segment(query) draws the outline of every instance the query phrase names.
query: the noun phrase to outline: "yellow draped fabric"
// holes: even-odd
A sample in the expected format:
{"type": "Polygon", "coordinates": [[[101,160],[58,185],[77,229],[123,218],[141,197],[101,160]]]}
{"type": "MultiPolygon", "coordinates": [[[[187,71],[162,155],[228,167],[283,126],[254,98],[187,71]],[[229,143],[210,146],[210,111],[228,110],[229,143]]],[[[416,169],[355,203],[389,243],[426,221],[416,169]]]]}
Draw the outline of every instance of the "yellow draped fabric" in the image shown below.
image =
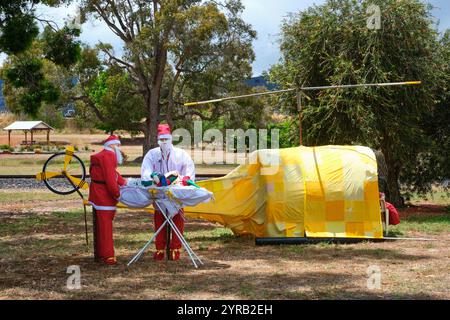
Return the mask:
{"type": "Polygon", "coordinates": [[[249,163],[241,165],[224,177],[200,182],[198,184],[214,193],[215,200],[205,204],[184,208],[187,217],[204,219],[221,224],[232,229],[235,234],[252,234],[258,237],[345,237],[382,238],[382,229],[378,190],[377,165],[375,155],[370,148],[358,146],[323,146],[319,147],[303,147],[275,150],[259,150],[251,154],[249,163]]]}

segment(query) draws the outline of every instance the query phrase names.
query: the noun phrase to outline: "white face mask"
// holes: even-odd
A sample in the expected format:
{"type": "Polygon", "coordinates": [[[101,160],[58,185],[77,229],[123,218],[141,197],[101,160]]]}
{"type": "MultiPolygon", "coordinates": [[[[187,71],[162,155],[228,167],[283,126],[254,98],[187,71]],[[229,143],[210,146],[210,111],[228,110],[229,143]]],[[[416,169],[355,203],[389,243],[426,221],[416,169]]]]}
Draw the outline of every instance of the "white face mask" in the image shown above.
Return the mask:
{"type": "Polygon", "coordinates": [[[173,147],[172,140],[171,138],[170,138],[165,141],[158,140],[158,144],[160,148],[163,155],[166,156],[171,152],[173,147]]]}

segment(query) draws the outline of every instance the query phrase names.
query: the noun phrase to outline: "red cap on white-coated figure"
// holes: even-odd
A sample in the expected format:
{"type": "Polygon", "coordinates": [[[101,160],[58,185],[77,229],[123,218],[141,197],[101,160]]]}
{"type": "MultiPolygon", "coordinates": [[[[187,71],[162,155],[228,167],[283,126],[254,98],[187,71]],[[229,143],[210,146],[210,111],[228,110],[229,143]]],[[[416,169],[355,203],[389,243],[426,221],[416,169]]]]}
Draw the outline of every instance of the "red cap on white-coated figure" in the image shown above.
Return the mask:
{"type": "Polygon", "coordinates": [[[171,130],[169,125],[167,124],[159,124],[158,127],[158,138],[171,138],[171,130]]]}

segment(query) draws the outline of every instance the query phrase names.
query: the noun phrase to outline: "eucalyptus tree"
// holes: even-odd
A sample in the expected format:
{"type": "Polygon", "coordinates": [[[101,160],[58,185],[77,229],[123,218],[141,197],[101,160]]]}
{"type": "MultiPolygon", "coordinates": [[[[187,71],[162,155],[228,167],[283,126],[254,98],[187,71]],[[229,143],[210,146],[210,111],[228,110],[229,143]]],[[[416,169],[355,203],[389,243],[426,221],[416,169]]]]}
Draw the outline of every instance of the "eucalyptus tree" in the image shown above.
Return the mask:
{"type": "MultiPolygon", "coordinates": [[[[370,88],[314,92],[303,98],[303,124],[306,144],[312,145],[325,144],[364,144],[382,151],[387,162],[389,199],[396,204],[400,204],[400,176],[412,173],[408,168],[421,166],[416,160],[419,155],[427,151],[430,144],[422,122],[434,111],[437,94],[444,89],[444,60],[439,58],[440,46],[438,33],[433,26],[431,7],[418,0],[372,0],[368,1],[346,0],[329,0],[323,5],[311,7],[287,18],[282,24],[281,47],[282,57],[280,63],[272,68],[271,77],[281,88],[307,86],[421,80],[423,84],[418,87],[370,88]],[[369,6],[377,5],[381,14],[379,28],[374,28],[368,23],[373,13],[369,6]]],[[[280,102],[288,113],[297,114],[295,98],[291,96],[282,96],[280,102]]]]}
{"type": "Polygon", "coordinates": [[[230,83],[239,82],[251,75],[251,63],[254,58],[251,43],[257,34],[241,18],[243,7],[240,0],[217,1],[209,0],[155,0],[151,1],[135,0],[82,0],[81,11],[84,19],[97,19],[103,21],[115,35],[123,41],[123,54],[116,53],[111,45],[100,42],[97,47],[103,54],[108,64],[118,66],[126,72],[128,80],[133,86],[128,92],[134,95],[139,95],[143,110],[143,121],[134,123],[136,129],[143,132],[145,137],[143,148],[144,153],[150,148],[157,145],[157,124],[165,119],[170,123],[179,118],[194,114],[204,115],[204,111],[188,110],[181,110],[182,100],[191,96],[206,98],[218,93],[222,94],[230,89],[230,83]]]}

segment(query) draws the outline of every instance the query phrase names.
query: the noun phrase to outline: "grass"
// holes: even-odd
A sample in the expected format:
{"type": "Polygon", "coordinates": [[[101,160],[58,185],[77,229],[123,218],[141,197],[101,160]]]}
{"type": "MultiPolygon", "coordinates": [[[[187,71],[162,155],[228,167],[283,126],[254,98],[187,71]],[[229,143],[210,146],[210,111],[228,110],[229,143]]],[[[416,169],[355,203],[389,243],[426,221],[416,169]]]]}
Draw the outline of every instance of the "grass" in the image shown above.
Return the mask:
{"type": "Polygon", "coordinates": [[[28,233],[32,230],[35,230],[36,227],[44,226],[48,226],[48,221],[45,217],[33,216],[34,217],[29,217],[25,219],[20,219],[19,221],[15,221],[11,223],[4,223],[0,224],[0,235],[9,235],[11,236],[20,233],[28,233]]]}
{"type": "Polygon", "coordinates": [[[432,192],[428,193],[424,195],[419,195],[416,193],[413,194],[410,200],[411,204],[418,204],[426,202],[428,202],[432,203],[436,205],[449,205],[450,207],[450,190],[444,190],[444,188],[440,187],[434,187],[432,192]]]}
{"type": "Polygon", "coordinates": [[[16,188],[11,190],[1,190],[0,195],[0,205],[5,204],[13,204],[28,203],[32,203],[36,201],[59,201],[76,200],[80,199],[78,194],[74,193],[70,195],[64,196],[59,195],[52,193],[47,189],[42,189],[24,190],[18,191],[16,188]]]}
{"type": "Polygon", "coordinates": [[[399,225],[389,227],[390,234],[397,235],[404,235],[410,232],[414,232],[425,233],[429,234],[450,233],[450,213],[436,216],[423,216],[417,215],[405,218],[399,225]]]}
{"type": "MultiPolygon", "coordinates": [[[[255,246],[253,239],[236,237],[229,229],[203,221],[187,219],[185,235],[193,249],[206,264],[198,270],[193,268],[185,252],[180,262],[154,262],[151,257],[153,247],[135,264],[130,267],[125,265],[153,234],[152,216],[145,212],[119,210],[114,221],[114,239],[119,265],[115,267],[104,267],[92,262],[92,246],[86,247],[84,240],[84,213],[77,202],[51,200],[60,198],[44,190],[31,202],[28,198],[28,192],[15,190],[15,202],[8,201],[0,195],[0,272],[0,297],[4,299],[182,299],[433,299],[450,299],[450,276],[448,269],[450,221],[448,208],[428,216],[419,212],[403,218],[401,224],[391,229],[405,236],[422,236],[449,239],[435,242],[410,242],[406,241],[341,245],[327,243],[301,246],[255,246]],[[65,286],[68,276],[65,272],[69,265],[80,265],[82,277],[82,290],[68,291],[65,286]],[[367,268],[370,264],[380,266],[382,273],[382,291],[367,290],[367,268]],[[44,193],[50,196],[45,203],[41,200],[44,193]],[[32,205],[29,209],[23,210],[28,203],[32,205]]],[[[89,230],[91,230],[91,217],[89,213],[89,230]]]]}

